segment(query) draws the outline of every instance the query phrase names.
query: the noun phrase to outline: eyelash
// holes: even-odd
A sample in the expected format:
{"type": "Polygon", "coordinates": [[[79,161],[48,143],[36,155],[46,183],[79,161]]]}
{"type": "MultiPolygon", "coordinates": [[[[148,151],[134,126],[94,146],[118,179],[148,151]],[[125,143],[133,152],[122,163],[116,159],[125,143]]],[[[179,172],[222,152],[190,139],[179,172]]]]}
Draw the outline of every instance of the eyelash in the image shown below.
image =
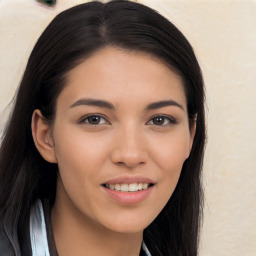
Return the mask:
{"type": "Polygon", "coordinates": [[[156,115],[152,117],[151,118],[147,123],[147,124],[151,122],[153,122],[154,119],[160,118],[164,120],[164,124],[161,124],[159,125],[153,123],[148,125],[164,126],[167,126],[173,124],[177,124],[177,120],[173,117],[168,115],[156,115]],[[168,123],[166,124],[165,122],[167,121],[168,123]]]}
{"type": "MultiPolygon", "coordinates": [[[[110,123],[104,116],[97,114],[91,114],[86,116],[85,116],[79,120],[78,124],[86,124],[95,126],[107,124],[111,124],[110,123]],[[88,121],[91,118],[97,118],[102,120],[103,118],[104,122],[105,123],[100,123],[100,122],[95,124],[95,123],[93,124],[88,121]]],[[[151,118],[146,124],[149,125],[163,126],[167,126],[171,124],[177,124],[177,120],[173,117],[166,115],[156,115],[152,117],[151,118]],[[164,120],[163,124],[157,124],[153,123],[155,118],[155,122],[157,118],[163,119],[164,120]],[[166,121],[168,122],[166,125],[166,121]]]]}
{"type": "Polygon", "coordinates": [[[108,122],[106,118],[101,115],[97,114],[92,114],[85,116],[80,119],[78,123],[82,124],[93,125],[93,126],[102,125],[107,124],[105,123],[109,124],[111,122],[108,122]],[[89,117],[90,118],[94,118],[92,117],[96,118],[94,117],[98,118],[103,119],[105,120],[104,124],[96,123],[97,124],[92,124],[88,122],[89,117]]]}

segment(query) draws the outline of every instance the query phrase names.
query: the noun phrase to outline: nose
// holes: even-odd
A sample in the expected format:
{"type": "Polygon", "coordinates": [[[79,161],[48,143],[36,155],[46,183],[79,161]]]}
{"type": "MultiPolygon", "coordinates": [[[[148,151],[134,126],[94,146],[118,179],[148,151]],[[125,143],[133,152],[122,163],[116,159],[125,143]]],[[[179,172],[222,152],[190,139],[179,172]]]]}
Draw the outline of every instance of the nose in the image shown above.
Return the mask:
{"type": "Polygon", "coordinates": [[[143,141],[142,135],[138,132],[134,131],[134,129],[127,129],[127,131],[119,135],[116,139],[116,144],[113,151],[112,150],[111,159],[113,163],[126,166],[128,168],[134,168],[139,165],[145,164],[148,160],[148,153],[145,147],[145,143],[143,141]]]}

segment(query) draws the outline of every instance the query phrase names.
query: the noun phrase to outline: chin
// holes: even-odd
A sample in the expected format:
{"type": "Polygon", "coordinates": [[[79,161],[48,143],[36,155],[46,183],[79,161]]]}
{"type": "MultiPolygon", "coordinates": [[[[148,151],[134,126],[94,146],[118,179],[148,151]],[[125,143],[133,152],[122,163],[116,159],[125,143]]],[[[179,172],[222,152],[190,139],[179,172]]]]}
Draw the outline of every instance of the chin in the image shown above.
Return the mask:
{"type": "Polygon", "coordinates": [[[138,228],[138,225],[113,225],[110,227],[106,227],[109,229],[115,232],[120,233],[127,234],[131,234],[143,232],[143,230],[148,226],[139,226],[138,228]]]}
{"type": "Polygon", "coordinates": [[[106,228],[115,232],[122,233],[127,233],[125,234],[132,233],[138,233],[143,232],[144,229],[148,227],[153,220],[153,219],[147,220],[149,219],[144,219],[140,216],[133,217],[131,216],[125,216],[127,217],[119,218],[121,217],[117,218],[114,222],[112,219],[108,221],[105,221],[102,223],[106,228]]]}

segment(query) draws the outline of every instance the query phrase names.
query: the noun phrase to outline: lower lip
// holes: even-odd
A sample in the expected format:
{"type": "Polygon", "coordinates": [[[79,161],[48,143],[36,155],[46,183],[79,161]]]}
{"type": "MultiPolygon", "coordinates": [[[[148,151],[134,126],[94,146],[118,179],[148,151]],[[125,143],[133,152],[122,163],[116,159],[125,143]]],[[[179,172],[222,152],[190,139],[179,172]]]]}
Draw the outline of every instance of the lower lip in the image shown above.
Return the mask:
{"type": "Polygon", "coordinates": [[[133,204],[137,204],[143,201],[149,196],[153,189],[153,186],[150,186],[149,188],[135,192],[123,192],[109,189],[103,186],[104,191],[113,199],[121,204],[131,205],[133,204]]]}

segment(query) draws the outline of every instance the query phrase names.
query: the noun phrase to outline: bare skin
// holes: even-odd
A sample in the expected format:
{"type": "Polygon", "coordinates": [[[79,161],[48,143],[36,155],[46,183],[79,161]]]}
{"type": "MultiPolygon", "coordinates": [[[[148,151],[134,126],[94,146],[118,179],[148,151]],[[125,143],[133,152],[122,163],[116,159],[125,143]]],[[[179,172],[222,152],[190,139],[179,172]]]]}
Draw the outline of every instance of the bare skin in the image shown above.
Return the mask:
{"type": "Polygon", "coordinates": [[[143,231],[159,214],[171,196],[177,184],[183,164],[189,155],[194,138],[195,128],[189,129],[186,100],[180,77],[159,60],[145,54],[107,47],[100,50],[69,72],[67,84],[57,98],[56,117],[52,126],[44,122],[41,112],[36,109],[33,115],[32,124],[33,137],[37,148],[46,161],[58,164],[59,170],[56,199],[52,212],[52,219],[55,242],[60,256],[80,255],[133,256],[138,256],[143,238],[143,231]],[[136,192],[118,192],[109,188],[110,183],[120,183],[124,187],[132,183],[139,188],[140,183],[149,183],[148,187],[136,192]]]}

